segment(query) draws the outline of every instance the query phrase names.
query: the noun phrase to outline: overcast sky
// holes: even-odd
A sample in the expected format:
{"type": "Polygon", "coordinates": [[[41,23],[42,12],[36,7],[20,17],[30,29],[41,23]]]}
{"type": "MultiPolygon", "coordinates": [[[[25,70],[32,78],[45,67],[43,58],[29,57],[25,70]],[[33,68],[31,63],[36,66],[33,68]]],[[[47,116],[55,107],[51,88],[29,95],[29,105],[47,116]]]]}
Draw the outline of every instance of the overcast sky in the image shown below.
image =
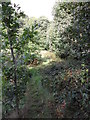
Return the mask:
{"type": "Polygon", "coordinates": [[[11,0],[12,3],[15,3],[20,5],[21,9],[22,10],[30,17],[36,17],[37,18],[41,16],[45,16],[50,20],[52,20],[52,8],[56,0],[11,0]]]}

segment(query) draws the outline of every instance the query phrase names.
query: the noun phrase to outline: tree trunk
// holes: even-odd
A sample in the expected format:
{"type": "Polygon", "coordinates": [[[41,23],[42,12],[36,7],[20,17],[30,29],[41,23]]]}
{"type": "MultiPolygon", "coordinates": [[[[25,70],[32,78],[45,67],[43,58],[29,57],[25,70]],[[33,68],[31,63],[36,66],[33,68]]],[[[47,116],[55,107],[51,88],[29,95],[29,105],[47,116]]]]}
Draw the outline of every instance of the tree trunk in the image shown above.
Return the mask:
{"type": "Polygon", "coordinates": [[[17,112],[19,115],[19,100],[18,95],[17,82],[17,74],[16,70],[17,70],[16,62],[13,49],[12,42],[11,38],[9,34],[10,31],[8,29],[8,38],[10,46],[11,53],[12,59],[13,57],[14,70],[14,81],[15,87],[16,101],[16,106],[17,112]]]}
{"type": "Polygon", "coordinates": [[[49,49],[52,53],[52,43],[50,39],[49,40],[49,49]]]}

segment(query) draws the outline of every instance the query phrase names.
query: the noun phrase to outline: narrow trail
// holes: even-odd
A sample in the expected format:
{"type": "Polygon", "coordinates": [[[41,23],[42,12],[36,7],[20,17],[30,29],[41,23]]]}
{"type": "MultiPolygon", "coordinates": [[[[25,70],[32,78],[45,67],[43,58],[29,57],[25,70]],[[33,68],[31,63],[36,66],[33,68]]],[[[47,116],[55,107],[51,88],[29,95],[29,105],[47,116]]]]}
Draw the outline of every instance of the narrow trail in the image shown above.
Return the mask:
{"type": "Polygon", "coordinates": [[[34,85],[36,84],[33,82],[29,84],[28,87],[26,94],[27,100],[25,107],[25,111],[23,111],[23,116],[20,117],[27,118],[51,118],[51,112],[48,108],[48,107],[47,103],[49,99],[46,98],[46,93],[47,95],[46,91],[42,90],[44,89],[41,89],[39,85],[41,84],[37,85],[34,85]]]}
{"type": "Polygon", "coordinates": [[[53,118],[55,117],[54,113],[55,113],[54,109],[55,105],[54,107],[54,101],[53,97],[46,88],[43,88],[42,85],[41,80],[43,76],[40,70],[42,67],[43,69],[45,65],[46,66],[50,64],[50,62],[55,61],[57,60],[55,54],[51,52],[45,51],[41,51],[41,53],[40,53],[42,58],[45,59],[46,59],[46,61],[39,65],[31,67],[29,65],[28,67],[30,70],[32,75],[31,79],[28,83],[27,85],[27,89],[25,94],[26,102],[23,108],[23,109],[20,110],[20,112],[19,117],[16,111],[12,112],[12,114],[7,118],[53,118]]]}
{"type": "Polygon", "coordinates": [[[51,62],[56,60],[56,58],[55,54],[47,51],[41,51],[41,55],[44,59],[47,58],[47,61],[42,63],[41,65],[35,66],[34,68],[30,67],[32,68],[29,67],[29,69],[31,69],[32,74],[32,78],[30,79],[32,79],[28,84],[26,94],[27,101],[25,107],[25,112],[23,109],[24,114],[23,112],[23,118],[53,118],[55,116],[54,113],[55,112],[54,109],[54,103],[53,105],[54,100],[53,97],[46,88],[43,88],[42,85],[41,80],[43,76],[40,70],[42,67],[43,69],[43,66],[47,65],[51,62]],[[53,110],[52,108],[53,106],[53,110]]]}

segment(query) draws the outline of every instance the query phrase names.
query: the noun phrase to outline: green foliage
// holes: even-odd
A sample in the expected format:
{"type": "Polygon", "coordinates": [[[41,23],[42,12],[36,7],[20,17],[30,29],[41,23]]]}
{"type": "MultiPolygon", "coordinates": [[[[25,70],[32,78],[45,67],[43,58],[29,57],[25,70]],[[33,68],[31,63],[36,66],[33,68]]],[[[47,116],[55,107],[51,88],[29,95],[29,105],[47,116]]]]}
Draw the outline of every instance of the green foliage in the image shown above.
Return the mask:
{"type": "Polygon", "coordinates": [[[41,18],[40,16],[40,18],[36,20],[36,24],[39,26],[36,26],[37,32],[38,30],[38,35],[36,37],[37,42],[41,48],[45,49],[47,42],[47,31],[49,23],[50,23],[48,19],[47,18],[42,16],[41,18]]]}
{"type": "MultiPolygon", "coordinates": [[[[2,36],[3,34],[5,38],[8,39],[8,36],[7,35],[8,33],[13,40],[12,41],[13,46],[16,47],[17,43],[16,37],[19,36],[17,34],[20,27],[19,21],[18,20],[19,18],[24,16],[25,15],[21,12],[20,11],[20,7],[19,7],[15,5],[14,4],[13,8],[10,2],[7,3],[3,2],[2,5],[2,20],[3,28],[3,32],[2,36]]],[[[6,42],[4,41],[3,41],[4,43],[6,42]]]]}
{"type": "MultiPolygon", "coordinates": [[[[19,108],[19,101],[21,105],[22,98],[23,99],[26,88],[26,84],[28,80],[31,76],[30,74],[24,66],[23,68],[21,62],[20,64],[20,59],[22,62],[22,57],[23,53],[29,51],[28,44],[30,40],[33,42],[32,38],[38,33],[35,30],[34,32],[34,28],[33,24],[31,29],[27,28],[23,28],[23,31],[19,34],[20,29],[23,23],[22,24],[21,18],[25,17],[24,13],[22,12],[21,11],[19,6],[15,4],[14,3],[14,7],[9,1],[8,3],[2,2],[2,26],[2,43],[3,41],[2,50],[3,54],[2,57],[2,74],[3,74],[2,78],[3,100],[3,112],[4,118],[11,110],[19,108]]],[[[24,63],[26,62],[25,60],[24,63]]]]}
{"type": "MultiPolygon", "coordinates": [[[[3,68],[2,84],[2,91],[3,107],[3,116],[4,116],[8,113],[12,111],[14,108],[15,110],[16,105],[15,98],[15,93],[16,95],[15,91],[15,87],[14,83],[13,76],[14,71],[12,67],[10,68],[9,69],[6,65],[5,68],[3,68]]],[[[18,66],[17,71],[17,77],[18,79],[17,84],[18,82],[17,86],[19,99],[21,101],[23,99],[26,89],[27,82],[30,80],[31,76],[30,71],[24,66],[18,66]]],[[[22,108],[24,104],[24,103],[22,104],[21,102],[20,105],[22,108]]]]}
{"type": "Polygon", "coordinates": [[[78,63],[76,60],[67,60],[67,61],[59,63],[55,63],[45,68],[44,69],[44,77],[42,79],[42,83],[43,87],[47,88],[53,95],[55,100],[56,105],[61,105],[65,99],[66,106],[65,108],[66,112],[64,113],[64,117],[68,118],[69,117],[77,118],[80,117],[84,116],[86,119],[88,116],[89,106],[89,97],[88,93],[89,89],[89,78],[87,66],[85,64],[79,65],[81,64],[80,60],[78,63]],[[71,112],[72,110],[72,113],[70,113],[71,112]],[[68,113],[69,111],[69,114],[68,113]]]}
{"type": "Polygon", "coordinates": [[[54,34],[56,39],[55,42],[56,40],[55,47],[57,52],[58,50],[58,54],[62,55],[62,53],[65,54],[63,53],[67,54],[66,53],[73,57],[76,57],[78,59],[87,55],[89,47],[89,18],[88,20],[89,12],[89,4],[88,2],[84,3],[80,2],[81,3],[62,3],[58,1],[54,6],[53,11],[55,27],[53,28],[55,28],[55,32],[54,34]]]}

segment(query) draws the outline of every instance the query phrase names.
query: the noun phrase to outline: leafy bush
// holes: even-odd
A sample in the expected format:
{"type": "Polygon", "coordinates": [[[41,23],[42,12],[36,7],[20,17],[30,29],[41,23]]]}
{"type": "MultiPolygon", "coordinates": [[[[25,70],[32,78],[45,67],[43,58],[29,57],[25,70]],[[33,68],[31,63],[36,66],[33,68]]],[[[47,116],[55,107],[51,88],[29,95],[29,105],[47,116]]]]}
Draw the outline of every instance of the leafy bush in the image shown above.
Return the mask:
{"type": "Polygon", "coordinates": [[[88,118],[89,114],[89,94],[88,96],[89,88],[89,83],[88,85],[89,79],[87,64],[86,66],[84,62],[82,65],[82,62],[77,62],[74,60],[68,61],[68,59],[66,63],[66,60],[64,63],[60,63],[52,65],[49,67],[44,71],[46,77],[42,78],[42,83],[43,87],[47,87],[49,91],[53,94],[55,101],[56,106],[57,106],[61,105],[64,100],[66,105],[64,112],[65,112],[64,115],[65,118],[71,117],[75,118],[82,117],[88,118]],[[72,110],[72,114],[71,112],[72,110]]]}
{"type": "MultiPolygon", "coordinates": [[[[13,77],[13,70],[5,67],[3,69],[2,89],[3,94],[2,92],[2,94],[3,98],[2,96],[3,100],[3,116],[8,115],[6,114],[11,112],[10,111],[14,110],[16,106],[15,97],[15,89],[13,77]]],[[[30,80],[31,76],[30,71],[24,66],[18,66],[17,71],[17,81],[18,79],[17,84],[17,89],[19,98],[19,102],[23,100],[25,96],[24,94],[25,94],[27,82],[30,80]]],[[[20,106],[21,107],[25,104],[20,103],[19,107],[20,106]]]]}

